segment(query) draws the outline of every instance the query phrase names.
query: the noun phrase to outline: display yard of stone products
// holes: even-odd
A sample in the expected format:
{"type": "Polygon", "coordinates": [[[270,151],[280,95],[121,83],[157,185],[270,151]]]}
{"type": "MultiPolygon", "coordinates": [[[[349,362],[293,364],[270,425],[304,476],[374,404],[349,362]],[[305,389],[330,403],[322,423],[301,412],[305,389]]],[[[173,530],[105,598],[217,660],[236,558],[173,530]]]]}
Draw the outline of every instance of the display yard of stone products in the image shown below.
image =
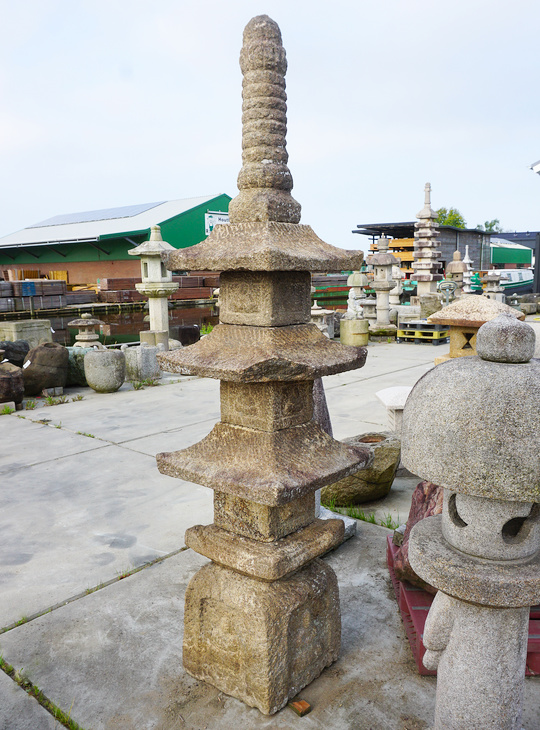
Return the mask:
{"type": "Polygon", "coordinates": [[[216,225],[204,241],[179,250],[164,242],[159,225],[150,227],[149,240],[129,252],[141,258],[140,292],[149,298],[149,327],[133,346],[104,347],[98,332],[106,323],[86,313],[68,324],[79,331],[72,348],[53,343],[48,319],[31,319],[0,324],[1,487],[0,730],[192,730],[241,728],[367,730],[540,730],[540,318],[502,301],[498,291],[472,295],[468,268],[457,286],[439,290],[438,229],[428,182],[415,231],[414,278],[419,286],[416,304],[399,305],[394,259],[384,238],[369,260],[376,299],[367,295],[362,252],[334,248],[301,221],[301,205],[294,199],[286,149],[285,53],[278,24],[263,14],[246,24],[240,58],[243,81],[242,165],[228,223],[216,225]],[[198,331],[183,344],[170,337],[167,298],[177,289],[171,271],[220,271],[219,324],[201,337],[198,331]],[[340,317],[311,303],[311,272],[350,272],[348,307],[340,317]],[[396,334],[415,322],[433,336],[411,341],[396,334]]]}

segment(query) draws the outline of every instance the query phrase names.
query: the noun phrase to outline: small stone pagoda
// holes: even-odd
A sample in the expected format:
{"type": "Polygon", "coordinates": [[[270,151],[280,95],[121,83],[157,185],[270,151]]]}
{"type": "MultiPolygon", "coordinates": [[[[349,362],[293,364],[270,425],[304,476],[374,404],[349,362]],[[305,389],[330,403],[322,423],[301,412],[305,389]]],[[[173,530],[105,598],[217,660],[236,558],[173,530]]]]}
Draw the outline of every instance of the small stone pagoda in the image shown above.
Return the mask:
{"type": "Polygon", "coordinates": [[[267,16],[257,16],[246,25],[240,63],[243,75],[243,165],[238,179],[239,195],[229,204],[230,224],[217,225],[204,243],[163,256],[169,269],[220,270],[220,325],[195,345],[158,356],[165,370],[221,379],[221,420],[204,440],[179,452],[157,454],[160,472],[214,489],[214,524],[188,529],[185,544],[212,560],[192,578],[186,593],[183,660],[187,672],[269,715],[277,711],[337,658],[340,646],[340,617],[338,587],[334,571],[318,557],[342,541],[343,521],[315,519],[315,490],[365,466],[369,458],[365,449],[337,442],[313,421],[313,380],[318,377],[363,366],[367,350],[330,342],[310,320],[310,271],[359,270],[363,253],[338,250],[319,239],[308,225],[300,225],[300,205],[291,197],[292,178],[287,166],[285,73],[287,65],[278,25],[267,16]]]}
{"type": "Polygon", "coordinates": [[[423,661],[427,669],[437,669],[437,692],[434,730],[522,730],[523,693],[530,609],[540,598],[540,361],[532,359],[535,347],[535,330],[506,312],[482,326],[477,334],[478,357],[458,358],[426,373],[414,387],[405,405],[402,436],[402,459],[406,467],[422,478],[444,487],[443,514],[419,521],[411,531],[409,550],[410,565],[420,577],[438,590],[425,625],[423,640],[426,651],[423,661]]]}
{"type": "Polygon", "coordinates": [[[414,272],[410,279],[417,282],[417,297],[426,294],[435,294],[437,290],[437,283],[443,279],[443,275],[438,273],[441,265],[439,259],[441,252],[438,248],[439,242],[437,214],[431,207],[431,183],[425,183],[425,201],[423,209],[418,213],[415,228],[414,260],[412,266],[414,272]]]}
{"type": "Polygon", "coordinates": [[[502,313],[507,313],[520,320],[525,320],[525,315],[509,306],[481,295],[465,295],[451,304],[436,312],[426,319],[430,323],[449,326],[450,338],[450,350],[449,354],[435,359],[435,365],[457,357],[476,356],[476,336],[479,329],[483,324],[493,319],[502,313]]]}

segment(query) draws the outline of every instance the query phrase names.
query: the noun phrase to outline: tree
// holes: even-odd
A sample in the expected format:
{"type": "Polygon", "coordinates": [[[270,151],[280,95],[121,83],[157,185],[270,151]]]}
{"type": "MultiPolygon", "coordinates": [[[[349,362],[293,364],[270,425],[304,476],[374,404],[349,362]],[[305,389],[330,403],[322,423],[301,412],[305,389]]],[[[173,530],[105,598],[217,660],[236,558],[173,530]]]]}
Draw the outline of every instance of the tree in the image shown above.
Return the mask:
{"type": "Polygon", "coordinates": [[[459,228],[466,228],[466,221],[460,212],[455,208],[449,208],[441,207],[436,212],[438,216],[438,221],[439,225],[444,225],[453,226],[459,228]]]}
{"type": "Polygon", "coordinates": [[[499,219],[494,219],[490,221],[485,221],[484,225],[480,224],[476,225],[476,229],[491,233],[503,232],[503,228],[501,227],[499,219]]]}

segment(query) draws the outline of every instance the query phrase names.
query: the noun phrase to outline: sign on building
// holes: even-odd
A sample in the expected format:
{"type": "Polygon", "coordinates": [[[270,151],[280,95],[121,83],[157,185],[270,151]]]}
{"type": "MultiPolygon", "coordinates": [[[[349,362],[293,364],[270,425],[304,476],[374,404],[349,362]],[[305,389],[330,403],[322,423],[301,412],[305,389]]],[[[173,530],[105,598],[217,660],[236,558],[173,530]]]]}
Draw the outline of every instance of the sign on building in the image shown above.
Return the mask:
{"type": "Polygon", "coordinates": [[[210,211],[205,214],[205,234],[208,235],[211,233],[215,225],[220,224],[229,223],[229,217],[228,213],[222,212],[210,211]]]}

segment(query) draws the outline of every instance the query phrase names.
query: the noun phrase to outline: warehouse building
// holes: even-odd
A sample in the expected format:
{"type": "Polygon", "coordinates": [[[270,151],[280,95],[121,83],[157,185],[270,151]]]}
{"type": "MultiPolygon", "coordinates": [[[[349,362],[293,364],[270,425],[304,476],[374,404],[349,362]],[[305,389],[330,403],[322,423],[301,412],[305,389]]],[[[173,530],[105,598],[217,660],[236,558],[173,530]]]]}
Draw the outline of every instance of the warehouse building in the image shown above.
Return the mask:
{"type": "Polygon", "coordinates": [[[216,223],[227,221],[230,196],[226,194],[158,202],[57,216],[32,225],[0,239],[0,271],[5,279],[44,278],[65,278],[71,284],[96,284],[100,278],[140,277],[140,261],[127,252],[149,238],[150,226],[160,224],[163,238],[176,248],[186,248],[204,240],[216,223]]]}

